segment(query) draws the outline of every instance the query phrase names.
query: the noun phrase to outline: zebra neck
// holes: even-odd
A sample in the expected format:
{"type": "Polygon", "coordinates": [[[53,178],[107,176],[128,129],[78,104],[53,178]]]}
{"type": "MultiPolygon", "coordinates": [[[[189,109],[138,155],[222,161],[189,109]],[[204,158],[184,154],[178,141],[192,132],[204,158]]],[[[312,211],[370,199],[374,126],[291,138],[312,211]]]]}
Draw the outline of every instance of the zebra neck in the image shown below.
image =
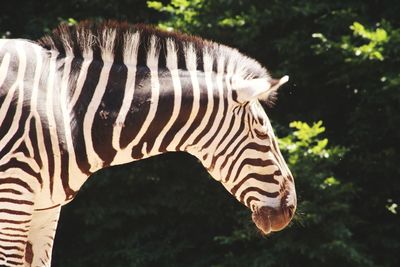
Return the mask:
{"type": "Polygon", "coordinates": [[[208,132],[212,125],[210,118],[216,119],[216,108],[209,104],[219,101],[218,90],[213,91],[211,87],[211,74],[207,76],[202,72],[191,72],[182,70],[152,69],[145,66],[140,66],[134,69],[121,65],[111,65],[107,66],[94,66],[87,70],[86,81],[81,90],[81,94],[73,105],[75,126],[73,130],[75,138],[75,147],[79,149],[81,153],[76,154],[87,156],[79,159],[89,174],[100,168],[129,162],[172,151],[185,151],[193,154],[197,144],[208,132]],[[99,80],[96,86],[87,77],[99,80]]]}

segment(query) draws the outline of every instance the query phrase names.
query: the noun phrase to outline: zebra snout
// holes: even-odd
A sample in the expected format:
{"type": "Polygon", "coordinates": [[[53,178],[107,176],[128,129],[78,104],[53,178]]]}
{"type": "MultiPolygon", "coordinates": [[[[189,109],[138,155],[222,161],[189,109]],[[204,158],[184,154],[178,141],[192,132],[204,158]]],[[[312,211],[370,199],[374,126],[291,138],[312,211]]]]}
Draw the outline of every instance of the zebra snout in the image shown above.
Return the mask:
{"type": "Polygon", "coordinates": [[[268,234],[271,232],[279,231],[285,228],[289,223],[293,217],[295,209],[295,207],[291,205],[291,206],[282,205],[280,208],[275,208],[264,206],[253,212],[252,217],[253,222],[255,223],[258,229],[262,231],[263,234],[268,234]]]}

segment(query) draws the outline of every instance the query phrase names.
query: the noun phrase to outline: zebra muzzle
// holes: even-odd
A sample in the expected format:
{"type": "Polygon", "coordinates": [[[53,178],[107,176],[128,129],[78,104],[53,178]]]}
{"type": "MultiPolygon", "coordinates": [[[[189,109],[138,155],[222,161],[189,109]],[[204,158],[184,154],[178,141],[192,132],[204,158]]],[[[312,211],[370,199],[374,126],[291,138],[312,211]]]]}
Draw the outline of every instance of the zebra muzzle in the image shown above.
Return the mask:
{"type": "Polygon", "coordinates": [[[265,206],[253,212],[252,217],[253,222],[254,222],[259,230],[264,234],[268,234],[271,232],[279,231],[283,229],[288,225],[292,218],[294,213],[295,208],[291,206],[289,207],[282,207],[277,209],[265,206]]]}

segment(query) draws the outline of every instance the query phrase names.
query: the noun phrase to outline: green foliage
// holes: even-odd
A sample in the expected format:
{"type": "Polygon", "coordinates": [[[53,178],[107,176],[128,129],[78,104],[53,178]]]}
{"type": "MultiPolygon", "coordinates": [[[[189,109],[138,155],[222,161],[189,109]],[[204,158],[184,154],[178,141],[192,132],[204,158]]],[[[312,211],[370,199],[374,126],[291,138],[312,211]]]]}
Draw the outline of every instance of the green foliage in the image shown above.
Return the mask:
{"type": "Polygon", "coordinates": [[[298,121],[294,121],[289,124],[290,127],[297,129],[297,131],[293,132],[293,136],[287,136],[286,138],[280,139],[280,144],[282,147],[290,152],[290,156],[288,160],[290,164],[294,165],[297,163],[299,156],[297,153],[291,153],[301,149],[307,148],[305,155],[311,154],[310,155],[329,158],[329,154],[325,148],[329,142],[327,138],[320,140],[314,140],[317,136],[325,131],[325,127],[322,127],[322,121],[313,124],[311,127],[306,123],[298,121]],[[298,138],[295,140],[292,138],[294,137],[298,138]]]}
{"type": "MultiPolygon", "coordinates": [[[[353,36],[359,36],[369,41],[369,43],[359,46],[354,47],[353,50],[356,56],[362,55],[364,58],[373,59],[383,60],[383,57],[381,53],[383,49],[382,45],[388,41],[388,36],[386,31],[382,28],[378,28],[374,31],[370,31],[366,30],[364,26],[358,22],[354,22],[350,27],[351,30],[353,30],[353,36]]],[[[342,49],[347,49],[348,47],[347,45],[343,45],[342,49]]]]}
{"type": "Polygon", "coordinates": [[[148,7],[156,10],[160,12],[164,12],[170,14],[170,19],[167,21],[158,24],[158,26],[162,28],[167,30],[178,29],[182,31],[190,32],[194,28],[199,26],[200,22],[198,19],[198,17],[205,3],[205,0],[171,0],[170,4],[166,4],[166,5],[159,1],[147,1],[148,7]]]}
{"type": "Polygon", "coordinates": [[[384,61],[383,53],[384,49],[384,45],[389,41],[389,37],[387,31],[383,28],[378,28],[374,31],[368,30],[359,22],[355,22],[349,27],[353,32],[353,36],[346,35],[341,37],[341,42],[337,43],[330,41],[321,33],[314,33],[312,37],[320,40],[319,44],[314,45],[314,49],[315,49],[320,53],[327,50],[331,49],[333,47],[337,47],[345,51],[350,56],[345,59],[350,62],[354,56],[361,57],[362,60],[368,59],[369,60],[377,60],[384,61]],[[368,43],[362,44],[356,44],[359,43],[358,37],[367,42],[368,43]]]}

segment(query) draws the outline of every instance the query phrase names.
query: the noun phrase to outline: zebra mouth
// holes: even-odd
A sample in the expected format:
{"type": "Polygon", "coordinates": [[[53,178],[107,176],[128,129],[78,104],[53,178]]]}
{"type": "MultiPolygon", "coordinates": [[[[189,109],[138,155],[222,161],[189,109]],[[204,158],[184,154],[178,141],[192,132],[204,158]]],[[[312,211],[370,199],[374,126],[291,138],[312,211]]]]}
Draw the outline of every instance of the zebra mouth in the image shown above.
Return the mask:
{"type": "Polygon", "coordinates": [[[294,211],[294,207],[284,207],[276,209],[270,207],[264,206],[253,212],[252,217],[253,221],[257,227],[262,233],[266,235],[272,232],[279,231],[283,229],[288,225],[291,220],[293,216],[294,211]]]}
{"type": "Polygon", "coordinates": [[[264,211],[262,212],[258,210],[254,212],[253,211],[252,218],[253,221],[257,227],[262,233],[266,235],[270,233],[272,231],[271,226],[271,222],[269,212],[267,213],[264,211]]]}

